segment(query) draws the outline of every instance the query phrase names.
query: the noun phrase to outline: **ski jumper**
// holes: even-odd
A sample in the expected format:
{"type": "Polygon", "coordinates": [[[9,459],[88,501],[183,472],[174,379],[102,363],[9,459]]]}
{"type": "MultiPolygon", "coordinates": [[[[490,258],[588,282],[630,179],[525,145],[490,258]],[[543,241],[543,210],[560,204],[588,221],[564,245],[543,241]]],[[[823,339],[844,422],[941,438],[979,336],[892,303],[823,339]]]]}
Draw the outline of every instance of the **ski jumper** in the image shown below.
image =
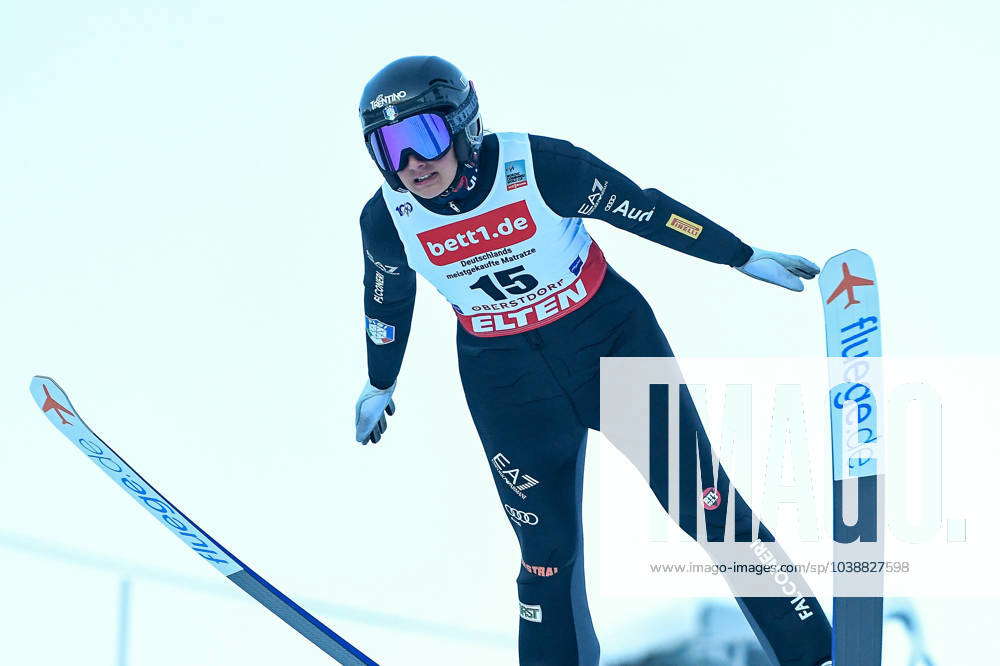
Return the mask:
{"type": "MultiPolygon", "coordinates": [[[[716,263],[740,266],[750,257],[751,249],[717,224],[656,190],[644,190],[587,152],[566,142],[523,134],[503,133],[485,137],[474,195],[445,207],[384,187],[366,204],[361,220],[365,257],[365,308],[370,382],[377,387],[389,387],[399,373],[412,315],[416,272],[420,272],[450,303],[458,319],[457,346],[462,385],[504,510],[520,544],[521,566],[517,581],[520,608],[519,653],[522,666],[597,666],[600,648],[589,613],[584,583],[581,502],[587,430],[599,430],[599,368],[601,356],[671,357],[672,351],[647,302],[637,290],[608,265],[581,218],[597,218],[671,248],[716,263]]],[[[794,601],[780,595],[736,598],[773,663],[785,666],[814,666],[830,658],[831,628],[816,598],[794,601]]],[[[708,438],[685,386],[679,392],[681,528],[694,538],[701,492],[713,486],[735,504],[736,541],[775,541],[763,525],[752,535],[754,516],[721,467],[714,476],[708,438]],[[699,466],[704,488],[696,488],[699,466]]],[[[663,507],[667,507],[669,470],[667,466],[668,395],[651,387],[651,438],[648,484],[663,507]]],[[[707,539],[723,539],[726,511],[706,511],[707,539]]],[[[793,573],[800,592],[809,588],[793,573]]]]}

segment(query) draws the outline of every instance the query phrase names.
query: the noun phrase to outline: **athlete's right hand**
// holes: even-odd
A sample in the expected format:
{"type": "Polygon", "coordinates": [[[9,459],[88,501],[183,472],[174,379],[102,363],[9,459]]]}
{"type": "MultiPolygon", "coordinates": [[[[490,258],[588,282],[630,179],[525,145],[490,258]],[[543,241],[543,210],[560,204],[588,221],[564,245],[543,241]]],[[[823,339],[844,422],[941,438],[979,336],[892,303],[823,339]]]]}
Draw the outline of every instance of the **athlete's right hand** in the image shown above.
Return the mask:
{"type": "Polygon", "coordinates": [[[375,388],[370,382],[366,383],[356,405],[356,441],[363,444],[370,442],[377,443],[387,428],[386,415],[392,416],[395,411],[392,395],[396,386],[395,382],[389,387],[384,389],[375,388]]]}
{"type": "Polygon", "coordinates": [[[801,256],[772,252],[753,247],[753,252],[750,258],[743,266],[737,267],[738,271],[756,279],[780,286],[793,291],[800,292],[804,290],[804,285],[799,278],[812,279],[820,272],[820,268],[810,261],[801,256]]]}

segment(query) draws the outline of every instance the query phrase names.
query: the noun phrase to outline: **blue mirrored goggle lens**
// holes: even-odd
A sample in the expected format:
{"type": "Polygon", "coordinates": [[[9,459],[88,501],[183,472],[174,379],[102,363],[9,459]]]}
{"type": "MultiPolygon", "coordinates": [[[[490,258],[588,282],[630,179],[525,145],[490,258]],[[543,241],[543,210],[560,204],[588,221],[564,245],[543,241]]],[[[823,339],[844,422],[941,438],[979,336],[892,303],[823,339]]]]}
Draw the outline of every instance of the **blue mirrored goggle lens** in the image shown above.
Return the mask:
{"type": "Polygon", "coordinates": [[[436,114],[419,114],[407,118],[397,123],[382,127],[369,134],[369,144],[378,166],[384,170],[400,171],[405,165],[402,159],[404,151],[411,150],[424,160],[438,159],[447,152],[451,144],[451,138],[444,119],[436,114]]]}

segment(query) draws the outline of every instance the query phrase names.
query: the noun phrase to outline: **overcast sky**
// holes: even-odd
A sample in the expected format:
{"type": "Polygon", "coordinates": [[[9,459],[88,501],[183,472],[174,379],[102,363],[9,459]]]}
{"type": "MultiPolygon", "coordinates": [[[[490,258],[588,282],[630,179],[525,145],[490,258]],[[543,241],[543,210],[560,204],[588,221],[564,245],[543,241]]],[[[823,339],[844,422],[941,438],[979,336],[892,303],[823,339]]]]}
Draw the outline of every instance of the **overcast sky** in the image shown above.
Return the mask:
{"type": "MultiPolygon", "coordinates": [[[[472,642],[388,629],[350,614],[317,613],[384,664],[513,663],[518,555],[457,381],[452,310],[422,281],[410,345],[397,393],[399,412],[381,446],[353,445],[353,405],[365,378],[359,210],[380,182],[358,132],[357,101],[368,76],[397,56],[434,52],[458,64],[476,84],[488,128],[568,138],[631,176],[705,213],[752,245],[806,256],[818,263],[851,246],[869,251],[879,272],[886,355],[993,356],[998,319],[990,285],[1000,238],[996,203],[1000,64],[996,3],[923,1],[558,3],[110,2],[6,2],[0,12],[0,342],[0,569],[6,573],[0,623],[7,631],[0,652],[11,663],[111,664],[115,650],[116,575],[50,561],[9,546],[17,536],[209,582],[214,574],[123,496],[37,414],[27,390],[32,374],[53,375],[110,445],[212,535],[293,597],[464,627],[482,638],[472,642]]],[[[823,356],[821,309],[814,283],[803,295],[779,290],[591,221],[588,226],[614,267],[644,291],[679,356],[823,356]]],[[[326,664],[328,659],[252,604],[138,579],[134,592],[133,664],[326,664]]],[[[667,599],[635,601],[592,589],[592,608],[606,647],[650,614],[686,608],[667,599]]],[[[600,481],[648,503],[640,478],[612,458],[600,481]]],[[[966,616],[946,636],[983,636],[966,616]]],[[[604,441],[593,435],[587,475],[594,475],[604,441]]],[[[927,615],[955,616],[956,603],[926,608],[927,615]]],[[[973,663],[982,653],[970,647],[970,656],[950,651],[954,663],[973,663]]],[[[592,482],[585,497],[589,516],[600,499],[592,482]]]]}

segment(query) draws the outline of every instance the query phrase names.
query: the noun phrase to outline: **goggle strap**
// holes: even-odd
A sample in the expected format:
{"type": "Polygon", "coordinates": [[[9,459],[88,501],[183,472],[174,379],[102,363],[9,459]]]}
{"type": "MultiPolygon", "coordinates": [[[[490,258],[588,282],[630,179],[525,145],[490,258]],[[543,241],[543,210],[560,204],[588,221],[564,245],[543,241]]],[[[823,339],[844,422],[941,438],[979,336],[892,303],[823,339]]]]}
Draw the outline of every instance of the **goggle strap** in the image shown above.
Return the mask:
{"type": "Polygon", "coordinates": [[[450,134],[454,135],[465,129],[465,127],[479,114],[478,99],[474,87],[471,81],[469,83],[470,91],[465,100],[452,112],[445,115],[445,119],[448,125],[450,134]]]}

